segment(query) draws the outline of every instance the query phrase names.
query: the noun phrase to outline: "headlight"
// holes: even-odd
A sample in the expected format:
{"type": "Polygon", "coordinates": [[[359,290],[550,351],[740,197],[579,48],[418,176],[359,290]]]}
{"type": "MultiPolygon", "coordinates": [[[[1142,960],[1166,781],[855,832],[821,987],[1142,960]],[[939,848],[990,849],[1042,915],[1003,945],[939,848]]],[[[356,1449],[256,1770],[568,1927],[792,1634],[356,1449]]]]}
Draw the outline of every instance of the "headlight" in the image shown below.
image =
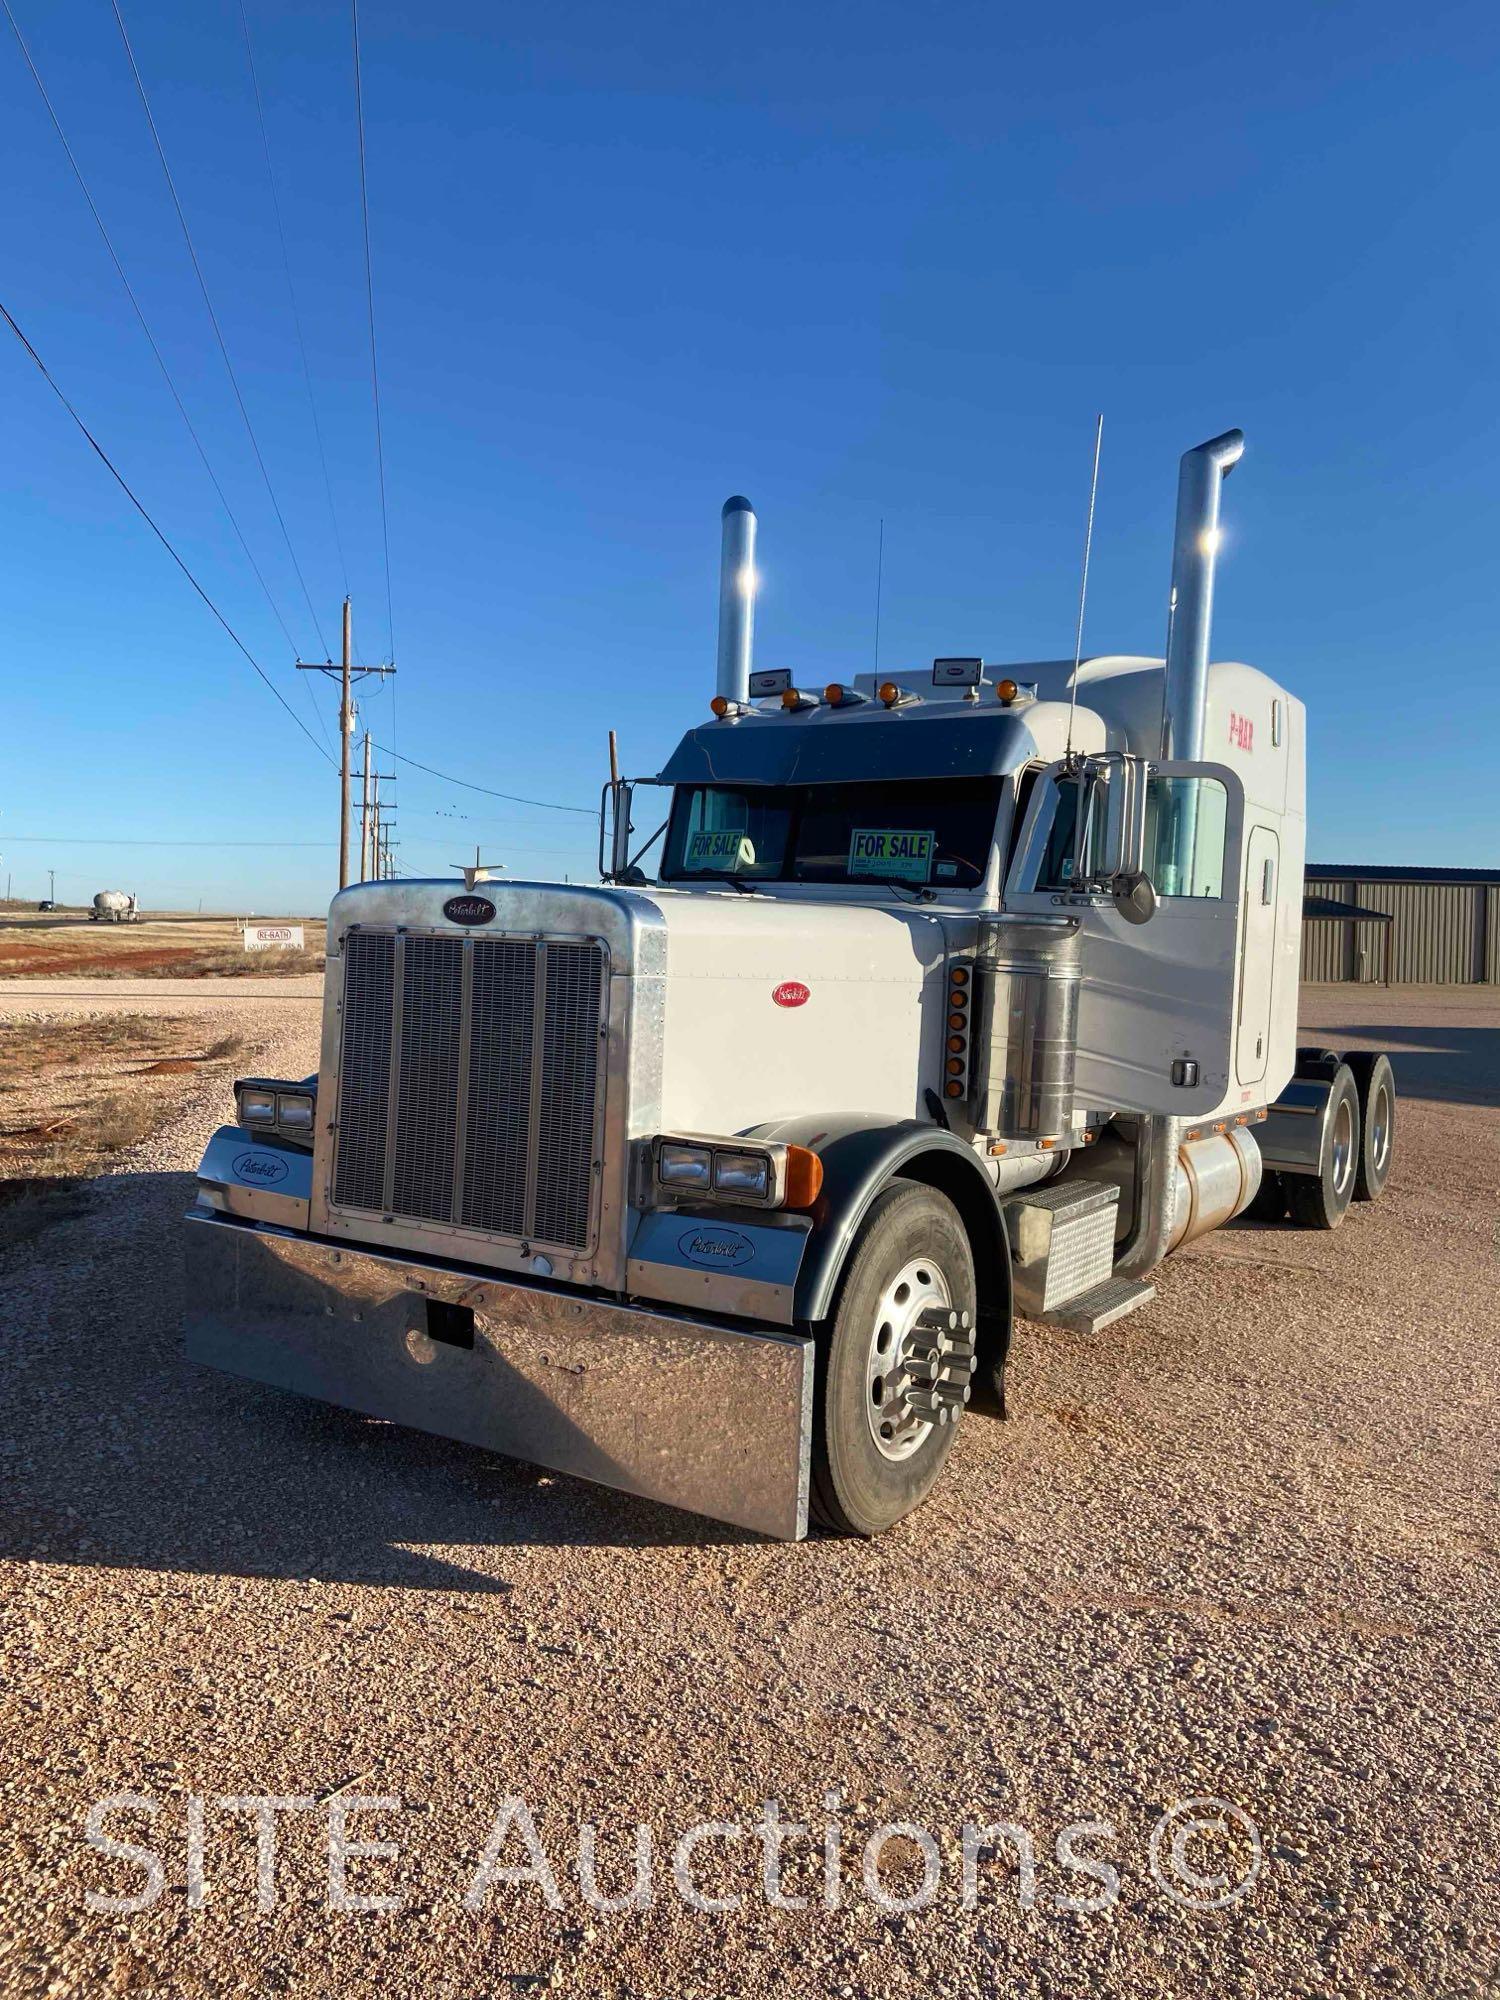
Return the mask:
{"type": "Polygon", "coordinates": [[[315,1077],[310,1077],[297,1084],[261,1078],[239,1080],[235,1083],[236,1119],[241,1126],[251,1131],[304,1147],[312,1146],[317,1097],[315,1077]]]}
{"type": "Polygon", "coordinates": [[[764,1200],[770,1193],[772,1184],[771,1161],[768,1155],[759,1153],[715,1152],[713,1159],[712,1186],[720,1192],[764,1200]]]}
{"type": "Polygon", "coordinates": [[[663,1197],[697,1198],[764,1209],[809,1209],[817,1202],[823,1179],[822,1159],[805,1147],[778,1141],[759,1141],[685,1133],[656,1136],[650,1147],[652,1181],[663,1197]]]}
{"type": "Polygon", "coordinates": [[[679,1145],[663,1144],[659,1151],[657,1168],[658,1176],[663,1184],[677,1187],[706,1188],[710,1185],[712,1174],[712,1155],[709,1149],[679,1145]]]}

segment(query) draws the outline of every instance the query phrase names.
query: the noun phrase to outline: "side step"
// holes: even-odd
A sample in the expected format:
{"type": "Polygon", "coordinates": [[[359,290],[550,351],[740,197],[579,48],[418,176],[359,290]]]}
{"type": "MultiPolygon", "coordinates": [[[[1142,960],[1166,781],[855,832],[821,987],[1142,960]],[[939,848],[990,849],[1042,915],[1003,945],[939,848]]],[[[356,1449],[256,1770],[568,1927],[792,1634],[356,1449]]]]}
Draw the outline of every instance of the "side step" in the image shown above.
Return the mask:
{"type": "Polygon", "coordinates": [[[1156,1286],[1123,1277],[1111,1277],[1109,1280],[1062,1306],[1036,1315],[1041,1321],[1087,1335],[1095,1334],[1152,1300],[1156,1294],[1156,1286]]]}
{"type": "Polygon", "coordinates": [[[1119,1189],[1113,1184],[1075,1178],[1020,1191],[1005,1202],[1012,1258],[1012,1276],[1016,1309],[1028,1318],[1042,1318],[1095,1291],[1112,1277],[1119,1189]]]}

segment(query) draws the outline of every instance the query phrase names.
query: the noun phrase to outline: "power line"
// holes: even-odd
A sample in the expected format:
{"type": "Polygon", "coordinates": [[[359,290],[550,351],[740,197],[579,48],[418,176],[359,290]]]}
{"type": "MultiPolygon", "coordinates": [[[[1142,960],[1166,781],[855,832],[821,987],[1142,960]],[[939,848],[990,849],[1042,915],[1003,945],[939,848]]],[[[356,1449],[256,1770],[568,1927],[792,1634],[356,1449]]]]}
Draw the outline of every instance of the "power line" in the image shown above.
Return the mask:
{"type": "Polygon", "coordinates": [[[334,844],[329,841],[224,841],[205,837],[197,839],[174,839],[138,838],[134,836],[27,836],[9,833],[4,836],[7,843],[92,846],[97,845],[163,848],[189,848],[214,850],[230,848],[325,849],[334,844]]]}
{"type": "Polygon", "coordinates": [[[8,0],[0,2],[97,228],[178,411],[247,560],[294,657],[298,649],[285,619],[257,562],[194,425],[118,253],[8,0]]]}
{"type": "Polygon", "coordinates": [[[354,89],[357,127],[359,172],[366,284],[371,373],[388,618],[388,643],[390,659],[395,657],[388,521],[374,303],[367,175],[367,165],[359,34],[358,0],[351,0],[354,89]]]}
{"type": "Polygon", "coordinates": [[[240,0],[240,11],[247,61],[262,139],[272,206],[280,242],[292,319],[298,344],[312,421],[325,487],[334,539],[340,563],[345,595],[349,594],[348,569],[338,522],[324,440],[318,413],[277,185],[245,0],[240,0]]]}
{"type": "Polygon", "coordinates": [[[253,670],[320,756],[332,762],[295,710],[277,688],[202,585],[86,425],[8,309],[0,301],[0,314],[88,443],[197,594],[253,670]]]}
{"type": "Polygon", "coordinates": [[[279,503],[242,394],[170,168],[120,8],[119,0],[110,0],[131,69],[205,305],[246,431],[300,586],[319,642],[326,657],[328,648],[279,503]]]}
{"type": "Polygon", "coordinates": [[[581,808],[512,794],[451,776],[378,743],[374,746],[381,754],[388,755],[453,785],[516,803],[553,811],[578,814],[592,819],[598,816],[593,808],[581,808]]]}

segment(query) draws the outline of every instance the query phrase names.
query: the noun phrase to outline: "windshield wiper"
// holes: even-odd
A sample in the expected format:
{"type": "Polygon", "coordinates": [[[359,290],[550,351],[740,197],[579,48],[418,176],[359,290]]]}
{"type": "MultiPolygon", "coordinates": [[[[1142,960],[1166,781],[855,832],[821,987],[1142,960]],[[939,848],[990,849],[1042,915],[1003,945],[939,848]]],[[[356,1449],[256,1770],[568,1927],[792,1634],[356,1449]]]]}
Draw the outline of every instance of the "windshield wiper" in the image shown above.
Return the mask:
{"type": "Polygon", "coordinates": [[[910,883],[897,878],[866,878],[859,878],[873,886],[881,886],[908,894],[914,902],[923,902],[932,899],[932,892],[927,887],[910,883]]]}
{"type": "Polygon", "coordinates": [[[741,894],[757,893],[757,886],[755,882],[727,870],[695,869],[691,873],[669,879],[676,881],[690,882],[706,880],[728,882],[741,894]]]}

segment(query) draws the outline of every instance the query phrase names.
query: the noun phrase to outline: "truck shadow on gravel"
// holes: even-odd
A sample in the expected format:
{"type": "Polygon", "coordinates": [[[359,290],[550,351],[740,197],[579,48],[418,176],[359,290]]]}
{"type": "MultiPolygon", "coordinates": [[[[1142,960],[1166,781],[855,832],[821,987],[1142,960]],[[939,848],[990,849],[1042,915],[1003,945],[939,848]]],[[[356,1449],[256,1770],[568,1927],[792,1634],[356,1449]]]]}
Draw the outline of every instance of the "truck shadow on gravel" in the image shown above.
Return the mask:
{"type": "Polygon", "coordinates": [[[1430,1026],[1361,1022],[1344,1026],[1323,1026],[1299,1031],[1300,1039],[1311,1046],[1383,1048],[1391,1057],[1399,1097],[1484,1106],[1500,1104],[1500,1026],[1468,1028],[1441,1021],[1430,1026]]]}
{"type": "Polygon", "coordinates": [[[0,1343],[5,1389],[0,1405],[0,1556],[14,1560],[500,1593],[510,1588],[493,1553],[512,1546],[737,1546],[757,1540],[749,1534],[470,1447],[374,1420],[195,1366],[181,1352],[181,1216],[194,1198],[194,1176],[185,1174],[136,1174],[96,1183],[85,1213],[37,1237],[7,1277],[0,1343]]]}

